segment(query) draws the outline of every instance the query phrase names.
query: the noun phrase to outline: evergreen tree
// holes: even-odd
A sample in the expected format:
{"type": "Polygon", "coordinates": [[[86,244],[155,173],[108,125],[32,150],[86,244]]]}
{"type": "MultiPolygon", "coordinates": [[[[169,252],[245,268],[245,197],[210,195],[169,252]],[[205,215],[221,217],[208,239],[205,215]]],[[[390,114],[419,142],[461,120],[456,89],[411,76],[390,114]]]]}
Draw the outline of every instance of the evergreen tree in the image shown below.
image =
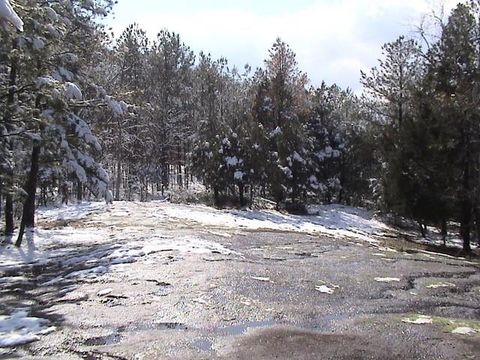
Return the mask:
{"type": "Polygon", "coordinates": [[[455,197],[457,201],[458,216],[461,226],[460,232],[463,240],[464,251],[470,251],[470,236],[473,219],[472,215],[478,203],[477,191],[478,187],[479,171],[478,161],[479,153],[480,130],[479,126],[480,114],[478,106],[478,97],[477,88],[480,74],[478,64],[480,54],[475,42],[477,24],[471,7],[460,3],[453,11],[444,28],[439,42],[433,50],[432,62],[429,75],[433,84],[434,91],[433,95],[435,103],[441,111],[437,115],[453,131],[446,145],[454,154],[455,159],[449,166],[454,166],[452,174],[456,177],[455,197]]]}
{"type": "Polygon", "coordinates": [[[308,81],[306,75],[299,71],[295,55],[288,45],[279,39],[277,40],[269,51],[269,57],[266,61],[266,75],[269,87],[267,95],[263,100],[261,124],[267,133],[268,138],[267,168],[266,168],[270,191],[278,206],[289,197],[293,204],[302,196],[306,189],[307,175],[306,151],[304,142],[305,138],[306,100],[306,91],[305,87],[308,81]]]}
{"type": "MultiPolygon", "coordinates": [[[[91,132],[88,123],[82,119],[85,108],[98,106],[98,100],[88,100],[85,95],[93,85],[81,70],[84,65],[90,61],[95,61],[96,48],[102,44],[103,31],[94,21],[96,17],[106,15],[113,3],[109,0],[85,3],[76,1],[61,3],[54,1],[41,2],[24,0],[20,2],[19,13],[25,24],[23,34],[14,34],[7,30],[0,33],[12,47],[5,49],[6,69],[9,73],[9,95],[7,101],[2,107],[3,118],[2,131],[3,137],[8,138],[10,150],[15,147],[25,152],[25,163],[32,163],[22,179],[18,179],[18,183],[24,183],[23,192],[27,195],[24,203],[21,229],[17,245],[21,244],[23,228],[34,226],[35,197],[42,154],[52,152],[61,157],[64,169],[89,186],[92,191],[98,194],[107,194],[108,175],[92,157],[93,153],[100,150],[98,142],[91,132]]],[[[14,184],[15,179],[11,179],[6,183],[14,184]]],[[[7,215],[7,224],[11,221],[7,215]]],[[[16,152],[17,160],[20,152],[16,152]]]]}

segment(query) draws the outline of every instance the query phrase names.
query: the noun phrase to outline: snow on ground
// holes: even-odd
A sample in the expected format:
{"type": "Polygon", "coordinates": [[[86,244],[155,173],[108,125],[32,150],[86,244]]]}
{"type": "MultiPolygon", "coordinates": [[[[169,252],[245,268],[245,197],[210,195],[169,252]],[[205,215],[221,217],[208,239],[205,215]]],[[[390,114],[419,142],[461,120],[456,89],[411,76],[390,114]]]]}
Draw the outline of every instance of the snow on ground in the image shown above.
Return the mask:
{"type": "Polygon", "coordinates": [[[46,220],[44,219],[53,220],[79,220],[84,218],[89,215],[103,212],[107,209],[108,205],[104,202],[90,202],[88,203],[84,203],[68,205],[63,205],[59,207],[44,207],[40,208],[37,214],[38,220],[46,220]]]}
{"type": "Polygon", "coordinates": [[[124,221],[126,216],[135,226],[153,226],[160,221],[164,223],[187,222],[193,222],[205,227],[247,230],[268,230],[289,231],[307,233],[322,233],[336,237],[351,237],[370,242],[376,242],[371,236],[393,230],[383,223],[374,219],[371,213],[367,210],[338,205],[327,205],[313,206],[309,208],[310,215],[305,216],[286,214],[271,210],[218,210],[210,207],[199,205],[187,205],[173,204],[161,201],[153,201],[148,203],[128,202],[116,202],[112,205],[108,206],[103,203],[93,203],[64,207],[57,209],[44,209],[39,211],[41,219],[70,220],[79,220],[93,214],[94,219],[107,224],[115,223],[115,218],[124,221]]]}
{"type": "Polygon", "coordinates": [[[309,210],[312,215],[306,216],[293,215],[267,210],[249,210],[245,211],[235,210],[218,210],[198,205],[186,207],[182,205],[163,204],[163,210],[169,218],[174,218],[196,222],[204,226],[235,228],[254,230],[268,230],[289,231],[307,233],[321,233],[337,237],[351,237],[372,243],[378,243],[370,236],[392,230],[384,224],[372,218],[368,211],[344,206],[334,205],[317,206],[309,210]]]}
{"type": "Polygon", "coordinates": [[[417,315],[412,317],[402,319],[402,323],[403,322],[416,325],[420,325],[431,324],[433,323],[433,319],[429,316],[421,315],[417,315]]]}
{"type": "Polygon", "coordinates": [[[400,282],[401,279],[400,278],[388,277],[382,278],[384,277],[376,277],[374,280],[378,282],[387,282],[385,283],[394,282],[400,282]]]}
{"type": "Polygon", "coordinates": [[[40,226],[33,235],[33,241],[26,241],[22,249],[17,249],[11,245],[0,247],[0,268],[7,266],[16,266],[22,264],[44,264],[53,259],[61,259],[67,266],[95,260],[94,256],[102,256],[102,250],[94,251],[84,256],[72,254],[72,249],[103,244],[116,244],[108,256],[109,264],[119,264],[133,262],[163,251],[174,251],[199,254],[214,253],[237,255],[219,244],[199,237],[192,238],[178,237],[166,238],[162,233],[165,228],[174,229],[178,226],[185,228],[196,227],[209,234],[219,234],[224,237],[229,237],[240,231],[251,230],[287,231],[314,234],[325,234],[335,238],[348,237],[379,246],[376,237],[395,230],[374,218],[371,212],[364,209],[338,205],[318,205],[308,207],[309,215],[304,216],[287,214],[271,210],[219,210],[201,205],[188,205],[174,204],[163,201],[153,201],[148,203],[134,202],[118,202],[108,205],[103,202],[84,203],[58,207],[40,208],[38,212],[38,222],[40,226]]]}
{"type": "Polygon", "coordinates": [[[198,254],[217,253],[228,255],[238,255],[220,244],[195,237],[183,237],[167,238],[162,235],[162,227],[169,226],[174,227],[180,224],[196,225],[210,233],[215,230],[222,229],[222,234],[242,230],[267,230],[325,234],[335,237],[351,237],[371,243],[378,243],[371,237],[390,230],[386,225],[374,219],[368,211],[339,205],[316,206],[309,209],[311,215],[305,216],[285,214],[270,210],[220,210],[200,205],[182,205],[159,201],[146,203],[132,202],[116,202],[110,206],[102,202],[85,203],[54,208],[40,208],[38,212],[38,221],[41,226],[35,231],[31,240],[27,239],[20,250],[11,245],[0,247],[0,268],[16,266],[24,264],[44,264],[54,259],[59,259],[66,265],[73,266],[91,261],[92,266],[96,264],[95,259],[104,255],[105,251],[101,249],[89,252],[83,256],[72,249],[103,244],[115,244],[115,248],[111,248],[108,256],[109,264],[119,264],[133,262],[158,252],[173,251],[198,254]],[[68,226],[63,227],[58,221],[67,221],[68,226]],[[79,222],[75,227],[75,221],[79,222]]]}
{"type": "MultiPolygon", "coordinates": [[[[0,267],[10,267],[25,264],[34,264],[39,265],[44,264],[55,258],[62,258],[75,246],[87,244],[94,244],[105,238],[105,232],[99,229],[94,230],[87,228],[86,229],[66,227],[59,229],[51,230],[35,229],[32,239],[26,238],[21,248],[17,248],[10,244],[6,246],[0,246],[0,267]]],[[[13,241],[17,237],[13,236],[13,241]]]]}
{"type": "Polygon", "coordinates": [[[476,333],[476,332],[473,328],[467,327],[457,327],[451,332],[454,334],[467,335],[471,335],[476,333]]]}
{"type": "Polygon", "coordinates": [[[11,314],[0,316],[0,347],[12,347],[30,343],[39,340],[39,335],[44,335],[53,331],[55,331],[55,327],[49,327],[49,321],[45,319],[34,317],[29,317],[28,312],[24,309],[18,309],[11,314]]]}

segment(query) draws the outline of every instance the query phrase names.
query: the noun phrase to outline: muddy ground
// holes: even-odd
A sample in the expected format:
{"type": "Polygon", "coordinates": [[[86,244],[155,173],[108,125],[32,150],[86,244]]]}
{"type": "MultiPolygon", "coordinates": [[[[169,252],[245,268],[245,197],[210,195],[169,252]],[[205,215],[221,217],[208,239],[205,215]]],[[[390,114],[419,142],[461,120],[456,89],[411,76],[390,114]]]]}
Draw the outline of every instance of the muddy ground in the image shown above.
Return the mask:
{"type": "Polygon", "coordinates": [[[353,238],[342,238],[298,233],[224,228],[206,228],[191,222],[132,222],[127,213],[107,220],[95,214],[83,220],[66,224],[43,222],[42,227],[101,228],[105,233],[101,242],[71,245],[62,256],[42,265],[30,265],[2,269],[0,311],[6,313],[19,307],[29,307],[35,316],[48,319],[58,329],[29,345],[0,349],[0,358],[55,359],[480,359],[480,273],[478,260],[452,257],[425,251],[423,247],[392,239],[377,239],[379,243],[370,243],[353,238]],[[131,255],[139,236],[145,244],[154,236],[172,244],[183,239],[195,239],[222,246],[219,250],[163,248],[131,255]],[[104,270],[99,274],[69,277],[72,272],[100,267],[104,270]],[[452,334],[456,327],[469,327],[477,332],[469,335],[452,334]],[[125,244],[129,244],[122,261],[112,261],[112,254],[122,250],[125,244]],[[426,315],[431,323],[413,324],[404,321],[419,319],[418,315],[426,315]]]}

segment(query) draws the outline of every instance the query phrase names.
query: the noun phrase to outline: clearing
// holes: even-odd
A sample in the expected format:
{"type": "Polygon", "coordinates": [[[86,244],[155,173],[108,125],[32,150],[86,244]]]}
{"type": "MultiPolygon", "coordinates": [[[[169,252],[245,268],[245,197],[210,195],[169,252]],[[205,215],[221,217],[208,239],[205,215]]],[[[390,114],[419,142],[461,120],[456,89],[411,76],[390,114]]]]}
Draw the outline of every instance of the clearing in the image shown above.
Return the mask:
{"type": "Polygon", "coordinates": [[[287,215],[272,211],[221,211],[198,205],[176,205],[164,202],[136,203],[117,202],[112,205],[94,203],[40,210],[37,230],[20,251],[9,245],[0,248],[0,358],[103,359],[414,359],[422,358],[451,359],[479,358],[480,354],[480,275],[478,259],[467,259],[426,251],[426,246],[395,238],[395,230],[374,219],[368,211],[340,206],[318,206],[307,216],[287,215]]]}

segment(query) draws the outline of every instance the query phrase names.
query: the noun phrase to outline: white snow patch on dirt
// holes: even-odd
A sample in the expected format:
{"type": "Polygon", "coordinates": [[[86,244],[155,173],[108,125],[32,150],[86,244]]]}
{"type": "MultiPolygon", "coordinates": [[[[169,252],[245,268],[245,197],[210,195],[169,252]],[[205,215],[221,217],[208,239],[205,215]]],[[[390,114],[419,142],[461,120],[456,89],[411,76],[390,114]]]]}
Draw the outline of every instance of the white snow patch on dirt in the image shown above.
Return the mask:
{"type": "Polygon", "coordinates": [[[344,206],[332,205],[318,206],[311,210],[312,215],[305,216],[286,214],[280,212],[268,210],[218,210],[204,206],[196,205],[191,206],[168,204],[163,203],[159,206],[166,214],[168,218],[174,218],[184,220],[193,221],[205,226],[246,229],[251,230],[270,230],[289,231],[307,233],[322,233],[337,237],[353,237],[371,243],[378,243],[371,235],[380,234],[389,229],[386,225],[374,219],[368,211],[344,206]]]}
{"type": "Polygon", "coordinates": [[[438,288],[455,287],[456,287],[456,285],[452,283],[434,283],[436,284],[431,284],[425,287],[428,288],[436,289],[438,288]]]}
{"type": "Polygon", "coordinates": [[[376,276],[375,281],[380,282],[387,282],[385,283],[392,282],[399,282],[400,280],[400,278],[390,277],[377,277],[376,276]]]}
{"type": "Polygon", "coordinates": [[[458,327],[451,332],[454,334],[467,335],[471,335],[476,333],[476,332],[473,328],[467,327],[458,327]]]}
{"type": "Polygon", "coordinates": [[[418,316],[407,318],[402,319],[402,322],[417,325],[431,324],[433,323],[433,319],[431,317],[423,315],[418,315],[418,316]]]}
{"type": "Polygon", "coordinates": [[[322,293],[329,294],[329,295],[333,294],[335,290],[334,289],[329,287],[325,285],[320,285],[315,287],[316,290],[322,293]]]}
{"type": "Polygon", "coordinates": [[[49,321],[45,319],[34,317],[29,317],[27,311],[19,308],[10,315],[0,315],[0,347],[13,347],[30,343],[39,340],[39,335],[43,335],[55,331],[55,327],[48,327],[49,321]]]}

